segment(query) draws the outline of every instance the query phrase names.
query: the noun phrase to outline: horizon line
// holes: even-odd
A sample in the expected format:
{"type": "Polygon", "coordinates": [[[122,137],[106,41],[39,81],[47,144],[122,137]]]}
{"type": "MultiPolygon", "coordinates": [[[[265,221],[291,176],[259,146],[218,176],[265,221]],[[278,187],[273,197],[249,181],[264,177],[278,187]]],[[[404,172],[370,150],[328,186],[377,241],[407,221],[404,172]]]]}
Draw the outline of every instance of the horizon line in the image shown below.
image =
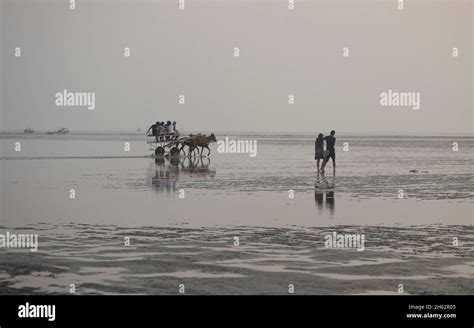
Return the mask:
{"type": "MultiPolygon", "coordinates": [[[[346,131],[340,132],[335,131],[337,135],[368,135],[391,136],[463,136],[474,136],[474,132],[458,132],[454,133],[440,132],[353,132],[346,131]]],[[[279,130],[271,131],[234,131],[230,130],[226,131],[225,130],[219,131],[213,130],[217,133],[238,134],[284,134],[307,135],[314,135],[321,132],[309,131],[277,131],[279,130]]],[[[80,133],[144,133],[145,129],[140,131],[133,130],[70,130],[69,134],[80,133]]],[[[23,130],[0,130],[0,134],[6,134],[10,133],[19,134],[25,134],[23,130]]],[[[56,130],[37,130],[36,133],[45,133],[56,130]]],[[[203,132],[211,132],[211,130],[203,130],[203,132]]],[[[192,131],[182,130],[187,133],[192,131]]]]}

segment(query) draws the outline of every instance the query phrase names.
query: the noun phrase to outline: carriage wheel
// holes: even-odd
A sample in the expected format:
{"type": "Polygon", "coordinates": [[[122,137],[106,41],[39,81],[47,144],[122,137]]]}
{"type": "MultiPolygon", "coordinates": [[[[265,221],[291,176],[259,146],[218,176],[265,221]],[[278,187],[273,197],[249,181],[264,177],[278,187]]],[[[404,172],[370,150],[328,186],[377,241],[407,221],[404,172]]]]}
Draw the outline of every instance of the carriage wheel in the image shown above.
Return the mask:
{"type": "Polygon", "coordinates": [[[179,151],[178,147],[174,146],[176,147],[172,147],[170,151],[170,155],[173,156],[177,155],[178,153],[179,155],[179,151]]]}
{"type": "Polygon", "coordinates": [[[164,148],[160,146],[161,147],[157,147],[155,150],[155,155],[158,156],[163,155],[165,153],[165,149],[164,148]]]}

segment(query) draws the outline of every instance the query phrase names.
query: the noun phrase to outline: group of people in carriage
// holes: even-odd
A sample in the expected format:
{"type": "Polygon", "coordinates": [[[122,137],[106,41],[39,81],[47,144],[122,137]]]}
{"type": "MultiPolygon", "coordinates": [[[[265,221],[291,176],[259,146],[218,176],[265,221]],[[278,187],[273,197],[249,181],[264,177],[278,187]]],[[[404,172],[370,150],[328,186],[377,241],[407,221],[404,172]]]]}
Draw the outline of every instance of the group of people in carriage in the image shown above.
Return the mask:
{"type": "Polygon", "coordinates": [[[157,142],[172,140],[176,140],[180,135],[180,133],[176,128],[176,122],[167,121],[166,123],[162,121],[162,122],[157,121],[155,124],[151,125],[149,129],[147,130],[147,134],[150,135],[150,131],[151,131],[151,135],[155,136],[157,142]]]}

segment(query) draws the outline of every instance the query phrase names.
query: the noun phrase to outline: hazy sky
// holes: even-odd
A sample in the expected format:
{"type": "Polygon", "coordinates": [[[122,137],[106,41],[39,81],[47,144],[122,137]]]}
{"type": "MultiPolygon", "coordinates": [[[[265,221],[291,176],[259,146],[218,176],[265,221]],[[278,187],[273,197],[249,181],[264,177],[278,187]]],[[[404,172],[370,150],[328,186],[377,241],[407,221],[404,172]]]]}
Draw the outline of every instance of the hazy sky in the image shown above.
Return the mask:
{"type": "Polygon", "coordinates": [[[473,133],[473,51],[473,0],[432,1],[406,0],[404,11],[397,10],[397,1],[309,1],[295,0],[295,11],[289,11],[287,0],[245,1],[210,1],[186,0],[185,10],[178,10],[178,0],[148,1],[106,1],[76,0],[77,10],[71,11],[67,0],[0,0],[2,85],[1,130],[22,130],[28,126],[38,130],[51,130],[64,127],[74,130],[135,130],[157,120],[177,120],[179,128],[194,131],[328,131],[368,133],[473,133]],[[91,112],[84,107],[55,107],[55,93],[63,90],[96,92],[96,108],[91,112]],[[420,92],[421,108],[417,111],[404,107],[380,107],[380,93],[389,89],[402,92],[420,92]],[[131,58],[123,57],[124,47],[131,47],[131,58]],[[452,57],[452,47],[459,47],[459,58],[452,57]],[[179,94],[185,95],[186,105],[178,105],[179,94]],[[289,94],[295,95],[295,105],[288,104],[289,94]],[[16,47],[21,47],[21,58],[14,57],[16,47]],[[349,47],[349,57],[343,57],[343,47],[349,47]],[[240,48],[240,57],[234,57],[234,47],[240,48]]]}

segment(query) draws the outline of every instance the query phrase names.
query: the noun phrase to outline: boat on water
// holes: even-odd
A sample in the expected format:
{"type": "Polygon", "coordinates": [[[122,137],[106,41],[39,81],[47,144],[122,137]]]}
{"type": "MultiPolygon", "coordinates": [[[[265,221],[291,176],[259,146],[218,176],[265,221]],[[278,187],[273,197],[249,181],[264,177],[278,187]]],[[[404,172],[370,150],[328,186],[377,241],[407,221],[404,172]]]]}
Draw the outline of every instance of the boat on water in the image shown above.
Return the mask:
{"type": "Polygon", "coordinates": [[[30,128],[26,128],[25,130],[24,128],[24,133],[27,134],[31,134],[35,132],[34,130],[30,128]]]}
{"type": "Polygon", "coordinates": [[[69,130],[66,128],[61,128],[56,131],[48,132],[46,133],[48,134],[65,134],[69,133],[69,130]]]}

